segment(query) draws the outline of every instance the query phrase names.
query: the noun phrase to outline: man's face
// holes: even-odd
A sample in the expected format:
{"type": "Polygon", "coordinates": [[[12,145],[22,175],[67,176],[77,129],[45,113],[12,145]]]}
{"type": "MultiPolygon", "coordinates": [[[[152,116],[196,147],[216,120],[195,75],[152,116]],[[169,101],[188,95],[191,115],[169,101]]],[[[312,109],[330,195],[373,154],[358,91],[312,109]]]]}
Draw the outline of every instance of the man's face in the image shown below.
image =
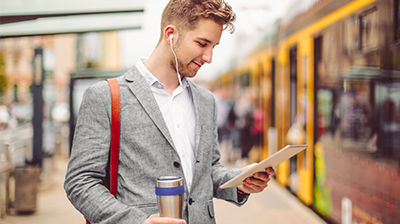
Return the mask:
{"type": "MultiPolygon", "coordinates": [[[[221,37],[222,31],[222,26],[210,19],[200,19],[197,24],[196,28],[192,30],[185,31],[183,35],[180,35],[174,47],[174,50],[177,56],[178,64],[178,69],[181,76],[185,76],[190,78],[195,76],[200,68],[204,63],[211,63],[212,59],[213,49],[219,42],[221,37]]],[[[176,63],[173,54],[170,62],[173,69],[176,69],[176,63]]]]}

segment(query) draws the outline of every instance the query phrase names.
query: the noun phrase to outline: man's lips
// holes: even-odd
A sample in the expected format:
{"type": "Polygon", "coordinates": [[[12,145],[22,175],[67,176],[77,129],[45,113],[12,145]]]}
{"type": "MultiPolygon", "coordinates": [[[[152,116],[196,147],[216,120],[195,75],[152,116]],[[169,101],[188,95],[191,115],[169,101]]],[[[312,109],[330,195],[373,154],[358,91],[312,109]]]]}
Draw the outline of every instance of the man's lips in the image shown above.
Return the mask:
{"type": "Polygon", "coordinates": [[[195,61],[191,61],[195,64],[196,67],[200,68],[202,65],[195,62],[195,61]]]}

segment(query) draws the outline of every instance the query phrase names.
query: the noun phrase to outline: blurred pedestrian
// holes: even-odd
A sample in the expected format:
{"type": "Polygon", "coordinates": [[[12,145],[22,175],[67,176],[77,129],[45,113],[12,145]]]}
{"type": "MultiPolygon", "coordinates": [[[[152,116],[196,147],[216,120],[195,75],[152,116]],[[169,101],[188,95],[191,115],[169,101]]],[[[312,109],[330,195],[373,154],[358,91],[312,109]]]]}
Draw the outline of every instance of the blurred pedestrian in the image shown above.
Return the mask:
{"type": "Polygon", "coordinates": [[[225,160],[230,161],[230,156],[232,149],[232,139],[231,130],[233,129],[235,116],[233,111],[234,103],[230,96],[229,89],[224,86],[219,86],[214,90],[214,94],[216,103],[218,110],[217,116],[218,132],[218,139],[220,146],[221,156],[221,160],[225,160]]]}
{"type": "Polygon", "coordinates": [[[235,112],[237,116],[236,127],[237,132],[238,136],[237,141],[238,139],[237,145],[239,146],[241,153],[241,157],[236,163],[236,167],[243,167],[249,164],[248,155],[254,144],[254,139],[251,130],[251,128],[254,122],[253,113],[253,100],[252,94],[253,91],[250,87],[244,90],[243,94],[239,97],[235,103],[235,112]]]}
{"type": "Polygon", "coordinates": [[[102,183],[106,175],[110,142],[110,119],[111,103],[109,86],[106,81],[97,82],[85,92],[79,113],[74,138],[71,157],[69,162],[64,186],[69,199],[80,212],[93,223],[186,223],[215,223],[213,207],[213,197],[226,200],[237,205],[244,205],[250,193],[261,192],[267,185],[274,171],[271,167],[253,177],[248,178],[238,187],[223,189],[218,188],[224,183],[240,173],[243,169],[227,169],[219,163],[220,156],[217,137],[217,110],[215,100],[212,94],[189,79],[195,76],[199,68],[206,63],[211,63],[213,48],[219,43],[222,32],[227,27],[233,28],[234,14],[230,6],[220,0],[172,0],[167,4],[162,16],[160,41],[148,59],[141,59],[126,73],[118,78],[121,97],[121,132],[117,198],[113,196],[102,183]],[[160,217],[154,187],[159,176],[181,176],[185,179],[184,212],[184,220],[160,217]]]}
{"type": "Polygon", "coordinates": [[[261,159],[262,148],[264,143],[264,111],[259,105],[258,98],[256,104],[257,106],[253,113],[253,123],[251,129],[252,136],[254,145],[253,144],[253,149],[252,149],[256,155],[255,162],[259,162],[261,159]]]}
{"type": "Polygon", "coordinates": [[[254,144],[254,137],[252,132],[252,128],[254,121],[254,119],[252,113],[247,113],[245,116],[245,123],[241,131],[240,142],[240,146],[242,151],[241,155],[242,163],[243,161],[245,166],[246,165],[250,162],[246,161],[248,160],[249,153],[252,148],[254,144]]]}

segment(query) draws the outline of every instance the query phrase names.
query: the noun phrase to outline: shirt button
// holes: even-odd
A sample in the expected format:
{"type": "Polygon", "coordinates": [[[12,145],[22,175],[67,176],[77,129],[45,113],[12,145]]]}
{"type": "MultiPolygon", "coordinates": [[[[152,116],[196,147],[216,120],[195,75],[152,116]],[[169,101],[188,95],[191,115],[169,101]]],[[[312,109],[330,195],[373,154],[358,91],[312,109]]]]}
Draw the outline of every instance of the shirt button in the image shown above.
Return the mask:
{"type": "Polygon", "coordinates": [[[180,167],[180,163],[178,162],[174,162],[173,166],[174,165],[177,169],[178,168],[180,167]]]}
{"type": "Polygon", "coordinates": [[[181,125],[177,124],[177,128],[181,127],[179,126],[181,125]]]}
{"type": "Polygon", "coordinates": [[[160,88],[162,88],[162,85],[160,84],[157,86],[160,88]]]}
{"type": "Polygon", "coordinates": [[[189,205],[193,205],[192,204],[194,201],[191,197],[189,200],[189,205]]]}

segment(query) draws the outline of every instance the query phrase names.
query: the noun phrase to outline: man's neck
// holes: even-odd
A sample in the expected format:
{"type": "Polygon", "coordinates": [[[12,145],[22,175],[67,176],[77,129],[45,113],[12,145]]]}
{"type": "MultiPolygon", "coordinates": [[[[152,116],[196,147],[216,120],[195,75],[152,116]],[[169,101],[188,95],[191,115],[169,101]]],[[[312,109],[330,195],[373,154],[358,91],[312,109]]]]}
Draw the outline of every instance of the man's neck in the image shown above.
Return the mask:
{"type": "Polygon", "coordinates": [[[168,56],[169,56],[169,51],[168,53],[162,52],[158,45],[146,62],[144,64],[149,71],[165,86],[165,91],[172,95],[172,93],[179,85],[179,81],[177,77],[177,74],[175,70],[171,68],[170,63],[168,56]]]}

